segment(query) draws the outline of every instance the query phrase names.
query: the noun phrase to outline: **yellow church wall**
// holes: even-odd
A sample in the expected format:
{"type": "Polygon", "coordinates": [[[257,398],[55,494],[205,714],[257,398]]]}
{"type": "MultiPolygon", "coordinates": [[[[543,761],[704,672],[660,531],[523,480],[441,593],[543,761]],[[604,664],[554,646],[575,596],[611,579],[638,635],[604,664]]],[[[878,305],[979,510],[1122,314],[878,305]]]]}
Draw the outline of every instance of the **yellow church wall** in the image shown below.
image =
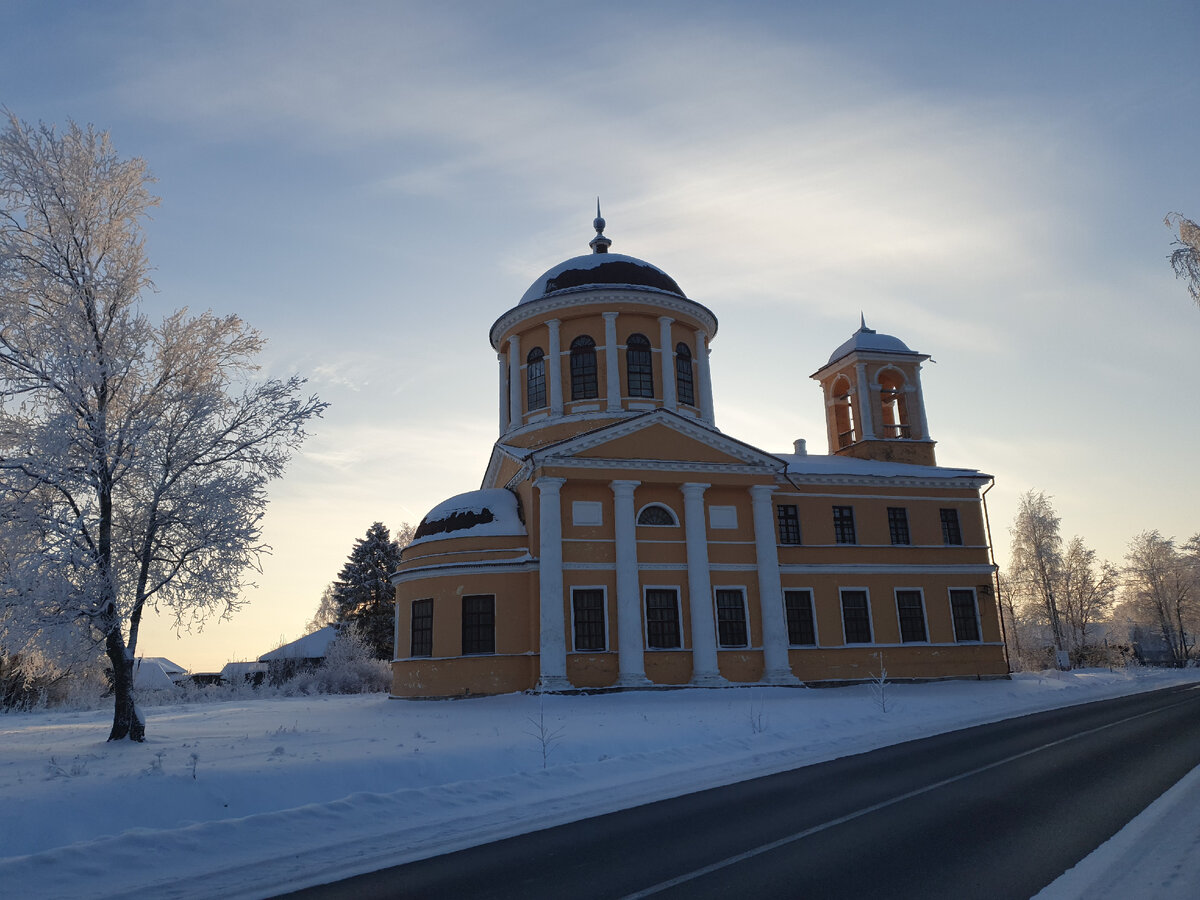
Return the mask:
{"type": "Polygon", "coordinates": [[[652,683],[660,685],[686,685],[692,677],[692,663],[690,651],[664,650],[647,650],[644,659],[646,676],[652,683]]]}
{"type": "Polygon", "coordinates": [[[761,680],[764,668],[763,657],[761,651],[750,650],[718,649],[718,669],[721,676],[732,683],[754,683],[761,680]]]}
{"type": "Polygon", "coordinates": [[[440,698],[511,693],[533,689],[537,679],[537,661],[535,656],[524,655],[520,656],[472,656],[449,659],[433,659],[397,660],[392,663],[393,678],[392,695],[398,697],[421,698],[440,698]]]}
{"type": "Polygon", "coordinates": [[[568,653],[566,669],[568,679],[574,686],[582,688],[597,688],[610,687],[616,682],[618,675],[618,656],[615,652],[568,653]]]}

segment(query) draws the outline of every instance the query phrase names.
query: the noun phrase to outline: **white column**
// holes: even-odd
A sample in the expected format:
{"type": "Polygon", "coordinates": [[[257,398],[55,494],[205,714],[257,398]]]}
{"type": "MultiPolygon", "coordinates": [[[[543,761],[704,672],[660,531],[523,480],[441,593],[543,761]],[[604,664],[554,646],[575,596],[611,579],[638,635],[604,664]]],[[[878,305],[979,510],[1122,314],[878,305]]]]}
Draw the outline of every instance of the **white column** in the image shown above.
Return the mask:
{"type": "Polygon", "coordinates": [[[696,360],[698,368],[699,382],[698,388],[700,393],[699,400],[702,415],[702,419],[715,427],[715,416],[713,403],[712,388],[709,360],[709,352],[706,341],[706,333],[702,330],[697,330],[695,334],[696,342],[696,360]]]}
{"type": "Polygon", "coordinates": [[[550,411],[552,416],[562,416],[563,410],[562,369],[559,327],[560,323],[558,319],[551,319],[546,323],[549,328],[548,356],[545,364],[547,377],[549,381],[550,411]]]}
{"type": "Polygon", "coordinates": [[[866,372],[866,363],[857,363],[856,368],[856,376],[858,401],[857,406],[858,420],[862,433],[859,440],[874,440],[876,436],[873,429],[873,398],[866,372]]]}
{"type": "Polygon", "coordinates": [[[658,319],[660,326],[662,389],[663,407],[672,410],[677,409],[677,399],[675,377],[674,354],[674,345],[672,341],[671,326],[674,320],[670,317],[662,316],[658,319]]]}
{"type": "Polygon", "coordinates": [[[762,681],[772,684],[796,684],[798,680],[791,671],[788,655],[788,644],[775,529],[775,520],[771,495],[776,488],[772,485],[755,485],[750,488],[752,504],[763,640],[764,671],[762,681]]]}
{"type": "Polygon", "coordinates": [[[687,483],[681,485],[684,502],[689,598],[691,625],[693,675],[691,683],[699,686],[724,684],[725,680],[720,676],[717,655],[715,622],[708,557],[705,509],[703,495],[709,484],[687,483]]]}
{"type": "Polygon", "coordinates": [[[522,387],[520,375],[521,360],[520,355],[520,337],[515,335],[509,338],[509,382],[510,386],[509,395],[509,413],[510,421],[513,427],[519,427],[522,422],[522,387]]]}
{"type": "Polygon", "coordinates": [[[605,344],[607,411],[621,410],[621,394],[616,325],[617,312],[603,312],[603,317],[605,321],[605,344]]]}
{"type": "Polygon", "coordinates": [[[499,410],[500,432],[502,436],[509,429],[509,396],[508,369],[505,356],[502,352],[497,354],[499,366],[499,410]]]}
{"type": "Polygon", "coordinates": [[[640,586],[637,556],[634,492],[640,481],[616,480],[609,483],[614,495],[614,514],[616,569],[618,658],[619,665],[618,686],[636,686],[650,683],[645,674],[640,586]]]}
{"type": "MultiPolygon", "coordinates": [[[[919,433],[920,439],[925,440],[930,440],[930,435],[927,422],[926,411],[923,396],[923,391],[920,380],[920,372],[921,368],[919,365],[915,368],[914,375],[914,383],[916,394],[916,398],[915,411],[919,417],[918,428],[913,430],[919,433]]],[[[909,408],[911,417],[914,410],[914,404],[910,404],[909,408]]]]}
{"type": "Polygon", "coordinates": [[[566,478],[542,477],[533,482],[539,491],[539,533],[540,669],[539,690],[554,690],[569,689],[571,685],[566,676],[566,653],[562,553],[561,508],[560,489],[566,478]]]}

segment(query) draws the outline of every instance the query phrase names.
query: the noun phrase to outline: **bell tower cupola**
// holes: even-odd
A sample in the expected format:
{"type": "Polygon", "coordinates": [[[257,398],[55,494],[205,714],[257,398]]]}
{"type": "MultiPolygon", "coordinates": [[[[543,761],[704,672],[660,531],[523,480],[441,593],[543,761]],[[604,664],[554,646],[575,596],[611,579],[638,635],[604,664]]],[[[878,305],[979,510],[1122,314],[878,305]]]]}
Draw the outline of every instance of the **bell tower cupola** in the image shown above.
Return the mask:
{"type": "Polygon", "coordinates": [[[859,329],[831,355],[826,365],[811,376],[821,384],[825,402],[829,452],[836,455],[930,466],[936,465],[933,440],[929,436],[920,378],[921,364],[931,357],[911,350],[899,338],[870,329],[862,316],[859,329]]]}

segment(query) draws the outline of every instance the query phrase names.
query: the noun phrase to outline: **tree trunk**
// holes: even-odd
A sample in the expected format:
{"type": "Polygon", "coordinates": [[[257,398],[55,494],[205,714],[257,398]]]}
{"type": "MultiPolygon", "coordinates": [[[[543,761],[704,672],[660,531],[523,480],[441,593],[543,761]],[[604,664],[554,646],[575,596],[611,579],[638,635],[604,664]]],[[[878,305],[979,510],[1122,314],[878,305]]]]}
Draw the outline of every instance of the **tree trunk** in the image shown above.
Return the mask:
{"type": "Polygon", "coordinates": [[[133,660],[127,656],[119,625],[115,624],[108,632],[106,640],[106,652],[113,669],[113,687],[115,699],[113,724],[108,740],[111,741],[127,739],[138,742],[145,741],[145,726],[134,700],[133,693],[133,660]]]}

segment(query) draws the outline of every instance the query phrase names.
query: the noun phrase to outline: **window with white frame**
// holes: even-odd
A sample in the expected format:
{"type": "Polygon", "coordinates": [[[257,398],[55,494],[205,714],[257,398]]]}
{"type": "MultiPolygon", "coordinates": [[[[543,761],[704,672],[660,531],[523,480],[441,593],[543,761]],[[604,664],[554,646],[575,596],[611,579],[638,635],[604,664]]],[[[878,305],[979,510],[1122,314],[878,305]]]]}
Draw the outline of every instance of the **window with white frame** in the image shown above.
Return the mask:
{"type": "Polygon", "coordinates": [[[807,589],[784,590],[784,602],[789,644],[796,646],[812,646],[816,644],[816,637],[812,591],[807,589]]]}
{"type": "Polygon", "coordinates": [[[602,651],[606,649],[605,605],[605,591],[601,588],[573,588],[571,592],[574,645],[574,651],[602,651]]]}
{"type": "Polygon", "coordinates": [[[744,590],[718,587],[715,592],[717,619],[718,645],[723,648],[748,647],[748,630],[744,590]]]}
{"type": "Polygon", "coordinates": [[[922,592],[916,589],[897,589],[895,592],[899,625],[902,643],[928,641],[927,635],[922,592]]]}
{"type": "Polygon", "coordinates": [[[845,643],[872,643],[872,634],[868,594],[864,589],[841,589],[840,593],[845,639],[845,643]]]}
{"type": "Polygon", "coordinates": [[[646,632],[647,648],[652,649],[677,649],[681,648],[680,629],[679,593],[677,589],[669,588],[647,588],[645,592],[646,632]]]}
{"type": "Polygon", "coordinates": [[[975,590],[969,589],[950,589],[950,598],[955,638],[956,642],[977,642],[981,640],[975,590]]]}
{"type": "Polygon", "coordinates": [[[678,522],[672,510],[661,504],[649,504],[640,511],[637,520],[637,525],[656,526],[677,526],[678,522]]]}

